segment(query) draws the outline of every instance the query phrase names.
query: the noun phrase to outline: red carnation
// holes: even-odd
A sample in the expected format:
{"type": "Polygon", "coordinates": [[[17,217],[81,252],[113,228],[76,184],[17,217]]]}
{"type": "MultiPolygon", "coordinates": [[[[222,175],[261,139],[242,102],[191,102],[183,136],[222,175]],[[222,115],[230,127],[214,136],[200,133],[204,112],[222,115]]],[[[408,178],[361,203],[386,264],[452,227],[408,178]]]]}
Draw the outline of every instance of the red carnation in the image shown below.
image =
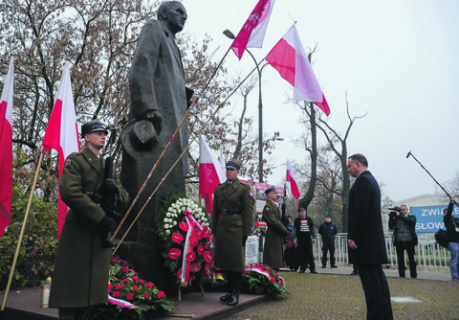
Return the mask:
{"type": "Polygon", "coordinates": [[[148,282],[146,285],[147,287],[152,288],[155,286],[153,282],[148,282]]]}
{"type": "Polygon", "coordinates": [[[124,279],[123,278],[122,282],[126,282],[125,283],[130,281],[130,279],[128,278],[124,279]]]}
{"type": "Polygon", "coordinates": [[[127,300],[132,300],[134,297],[132,293],[128,293],[127,296],[127,300]]]}
{"type": "Polygon", "coordinates": [[[121,270],[123,273],[127,273],[129,270],[126,266],[122,266],[121,269],[121,270]]]}
{"type": "Polygon", "coordinates": [[[133,285],[132,288],[135,292],[138,288],[138,286],[137,285],[133,285]]]}
{"type": "Polygon", "coordinates": [[[189,228],[188,224],[185,222],[180,222],[179,224],[179,228],[184,231],[187,232],[189,228]]]}
{"type": "Polygon", "coordinates": [[[112,288],[113,285],[110,283],[108,285],[108,292],[110,292],[112,288]]]}
{"type": "Polygon", "coordinates": [[[184,239],[182,235],[179,233],[173,233],[172,235],[172,239],[175,243],[180,244],[182,243],[184,239]]]}
{"type": "Polygon", "coordinates": [[[120,294],[120,292],[119,291],[115,291],[112,296],[114,297],[118,297],[120,294]]]}
{"type": "Polygon", "coordinates": [[[169,253],[169,258],[173,260],[178,259],[181,254],[181,250],[180,250],[176,248],[172,248],[169,253]]]}
{"type": "Polygon", "coordinates": [[[165,293],[162,291],[158,291],[157,296],[159,299],[165,296],[165,293]]]}
{"type": "Polygon", "coordinates": [[[120,284],[121,285],[116,286],[116,289],[120,289],[124,288],[124,285],[120,284]]]}
{"type": "Polygon", "coordinates": [[[146,292],[144,292],[144,296],[145,298],[149,298],[151,296],[146,292]]]}
{"type": "Polygon", "coordinates": [[[204,260],[209,263],[211,262],[213,258],[212,254],[208,251],[205,251],[203,254],[204,260]]]}
{"type": "Polygon", "coordinates": [[[136,277],[133,277],[132,280],[137,281],[140,279],[136,277]]]}

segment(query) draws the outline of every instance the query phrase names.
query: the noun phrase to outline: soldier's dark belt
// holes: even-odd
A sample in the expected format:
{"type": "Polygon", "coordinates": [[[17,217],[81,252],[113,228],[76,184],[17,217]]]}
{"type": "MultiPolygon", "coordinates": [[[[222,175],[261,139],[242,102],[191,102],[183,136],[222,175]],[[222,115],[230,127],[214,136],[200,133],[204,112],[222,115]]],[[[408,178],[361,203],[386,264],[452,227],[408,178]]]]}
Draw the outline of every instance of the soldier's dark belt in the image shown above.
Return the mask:
{"type": "Polygon", "coordinates": [[[238,215],[242,214],[242,212],[233,210],[222,209],[221,214],[224,215],[238,215]]]}
{"type": "Polygon", "coordinates": [[[102,201],[103,197],[102,195],[96,193],[90,192],[85,192],[88,197],[92,199],[94,203],[98,204],[102,201]]]}

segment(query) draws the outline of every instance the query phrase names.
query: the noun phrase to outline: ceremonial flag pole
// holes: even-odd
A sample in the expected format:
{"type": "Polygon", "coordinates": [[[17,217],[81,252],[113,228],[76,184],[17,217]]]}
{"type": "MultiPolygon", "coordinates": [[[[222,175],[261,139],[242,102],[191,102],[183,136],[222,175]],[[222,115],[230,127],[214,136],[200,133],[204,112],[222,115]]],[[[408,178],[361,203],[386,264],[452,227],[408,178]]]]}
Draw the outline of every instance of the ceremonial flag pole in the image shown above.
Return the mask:
{"type": "Polygon", "coordinates": [[[134,220],[133,220],[131,224],[122,237],[119,242],[112,255],[114,255],[125,238],[146,207],[150,200],[165,180],[167,177],[187,151],[191,145],[197,138],[201,133],[207,125],[214,117],[219,110],[224,106],[229,99],[240,87],[251,75],[259,66],[263,61],[262,59],[250,72],[226,98],[216,109],[208,119],[203,125],[194,137],[180,155],[176,161],[165,175],[160,181],[156,187],[147,199],[145,203],[138,213],[134,220]]]}
{"type": "Polygon", "coordinates": [[[4,311],[6,303],[10,289],[15,268],[17,263],[19,252],[22,242],[22,240],[26,226],[29,214],[36,185],[38,178],[40,168],[42,163],[43,157],[44,152],[41,152],[37,167],[36,168],[34,179],[32,185],[30,194],[23,222],[16,249],[8,280],[8,281],[4,297],[1,309],[2,313],[4,311]]]}

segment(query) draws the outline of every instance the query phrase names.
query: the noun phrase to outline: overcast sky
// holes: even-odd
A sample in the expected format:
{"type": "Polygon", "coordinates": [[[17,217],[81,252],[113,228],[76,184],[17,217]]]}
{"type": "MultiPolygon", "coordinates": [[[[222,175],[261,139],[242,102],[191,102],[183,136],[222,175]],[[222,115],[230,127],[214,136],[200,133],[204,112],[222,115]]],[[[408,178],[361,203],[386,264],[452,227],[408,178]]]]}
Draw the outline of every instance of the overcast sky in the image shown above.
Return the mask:
{"type": "MultiPolygon", "coordinates": [[[[364,153],[369,161],[369,169],[380,183],[384,184],[383,192],[395,201],[434,192],[438,189],[432,179],[413,158],[405,159],[410,149],[415,156],[443,186],[459,171],[459,151],[458,147],[459,121],[459,0],[386,0],[382,1],[354,0],[276,0],[262,49],[250,49],[259,62],[265,56],[296,20],[301,40],[307,52],[317,44],[317,50],[313,58],[313,69],[331,109],[329,123],[340,132],[344,132],[348,123],[345,107],[346,91],[352,116],[368,115],[355,123],[348,140],[348,154],[364,153]]],[[[305,131],[299,121],[301,114],[298,108],[284,103],[293,93],[291,86],[269,65],[262,74],[263,112],[263,124],[265,136],[277,130],[285,140],[277,143],[272,162],[277,167],[267,181],[278,186],[285,176],[287,158],[296,163],[303,163],[307,157],[306,152],[292,142],[305,131]]],[[[189,17],[184,30],[199,42],[207,32],[213,39],[213,46],[218,49],[214,60],[220,60],[232,42],[221,33],[227,28],[237,34],[258,0],[217,1],[213,0],[184,0],[189,17]]],[[[247,53],[240,62],[232,52],[225,59],[230,75],[245,76],[255,65],[247,53]]],[[[257,93],[255,89],[251,96],[249,113],[258,121],[257,93]]],[[[242,104],[242,97],[235,96],[231,101],[234,106],[242,104]]]]}

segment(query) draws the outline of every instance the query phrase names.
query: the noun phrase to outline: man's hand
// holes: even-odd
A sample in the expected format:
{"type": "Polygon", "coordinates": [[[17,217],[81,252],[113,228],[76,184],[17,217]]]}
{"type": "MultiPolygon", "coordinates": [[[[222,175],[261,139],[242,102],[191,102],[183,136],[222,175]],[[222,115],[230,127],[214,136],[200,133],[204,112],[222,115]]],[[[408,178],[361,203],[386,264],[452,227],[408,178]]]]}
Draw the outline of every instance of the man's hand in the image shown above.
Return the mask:
{"type": "Polygon", "coordinates": [[[100,223],[100,224],[105,230],[109,232],[114,231],[115,231],[117,227],[117,223],[112,219],[106,215],[105,214],[103,218],[100,223]]]}
{"type": "Polygon", "coordinates": [[[357,245],[356,245],[354,240],[348,239],[348,243],[350,248],[354,250],[358,248],[357,245]]]}
{"type": "Polygon", "coordinates": [[[314,239],[313,237],[312,242],[315,243],[316,241],[315,237],[314,239]]]}
{"type": "Polygon", "coordinates": [[[114,179],[110,178],[108,179],[106,179],[104,183],[104,190],[109,191],[107,192],[112,192],[114,191],[118,193],[118,187],[114,179]]]}

